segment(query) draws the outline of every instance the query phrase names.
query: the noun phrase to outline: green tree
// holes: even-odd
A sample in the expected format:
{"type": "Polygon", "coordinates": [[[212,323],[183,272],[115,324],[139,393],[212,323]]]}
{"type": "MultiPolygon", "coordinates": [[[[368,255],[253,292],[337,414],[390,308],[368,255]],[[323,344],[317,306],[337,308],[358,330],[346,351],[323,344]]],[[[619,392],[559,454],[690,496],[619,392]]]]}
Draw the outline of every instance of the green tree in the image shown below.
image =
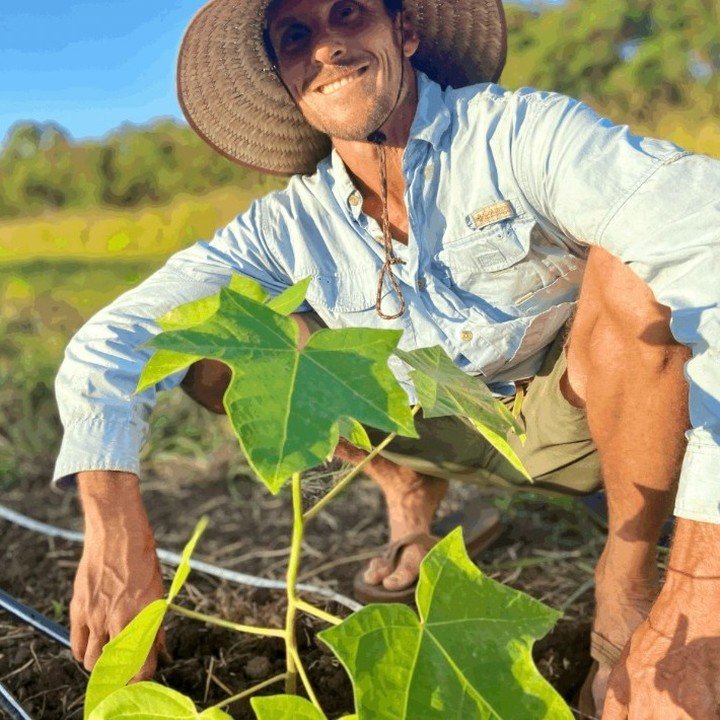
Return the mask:
{"type": "Polygon", "coordinates": [[[606,112],[642,122],[652,122],[670,107],[695,107],[698,119],[715,117],[720,109],[720,29],[717,0],[687,0],[680,4],[673,0],[627,0],[619,4],[602,0],[570,0],[566,5],[536,13],[517,7],[507,8],[510,39],[509,63],[502,81],[511,88],[526,85],[561,92],[587,101],[606,112]]]}

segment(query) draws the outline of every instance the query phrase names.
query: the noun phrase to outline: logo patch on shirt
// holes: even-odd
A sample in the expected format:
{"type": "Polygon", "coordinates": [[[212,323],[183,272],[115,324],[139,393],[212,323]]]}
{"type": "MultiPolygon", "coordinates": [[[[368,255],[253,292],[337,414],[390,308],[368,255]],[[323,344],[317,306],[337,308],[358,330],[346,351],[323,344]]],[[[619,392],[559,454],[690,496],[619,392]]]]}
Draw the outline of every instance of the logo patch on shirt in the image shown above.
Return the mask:
{"type": "Polygon", "coordinates": [[[474,229],[479,230],[489,225],[515,217],[516,213],[510,201],[501,201],[492,205],[479,209],[467,216],[467,221],[469,226],[474,229]]]}

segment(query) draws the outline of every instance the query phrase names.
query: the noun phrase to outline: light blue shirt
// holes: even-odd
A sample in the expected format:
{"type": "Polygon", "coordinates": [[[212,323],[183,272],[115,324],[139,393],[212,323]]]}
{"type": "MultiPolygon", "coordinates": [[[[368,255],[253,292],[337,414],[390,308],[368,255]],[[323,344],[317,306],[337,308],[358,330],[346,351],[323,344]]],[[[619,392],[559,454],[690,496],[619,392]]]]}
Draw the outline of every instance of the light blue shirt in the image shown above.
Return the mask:
{"type": "MultiPolygon", "coordinates": [[[[216,292],[236,272],[256,279],[273,295],[306,276],[312,276],[305,310],[313,308],[330,327],[356,326],[403,329],[402,349],[441,345],[464,372],[482,375],[498,393],[512,393],[510,382],[536,373],[549,343],[572,314],[589,246],[598,244],[625,262],[651,287],[658,301],[672,308],[672,330],[677,340],[691,347],[694,355],[687,365],[692,425],[677,498],[676,515],[720,524],[720,250],[720,161],[685,152],[672,143],[632,135],[626,126],[616,126],[579,102],[561,95],[524,89],[512,93],[492,83],[448,91],[418,73],[419,104],[403,160],[409,221],[409,245],[395,244],[395,252],[405,263],[394,267],[408,305],[405,314],[394,322],[380,319],[375,310],[376,283],[383,259],[382,234],[376,221],[362,213],[362,200],[336,152],[321,162],[313,176],[293,176],[286,189],[260,199],[207,242],[201,242],[174,255],[162,269],[93,317],[70,342],[55,385],[65,433],[54,476],[59,485],[71,484],[75,472],[96,468],[139,472],[139,452],[144,442],[156,392],[178,385],[181,373],[136,397],[133,392],[150,351],[140,346],[160,330],[153,320],[178,305],[216,292]]],[[[383,309],[389,315],[398,308],[393,293],[385,295],[383,309]]],[[[404,366],[398,360],[392,368],[411,393],[404,366]]]]}

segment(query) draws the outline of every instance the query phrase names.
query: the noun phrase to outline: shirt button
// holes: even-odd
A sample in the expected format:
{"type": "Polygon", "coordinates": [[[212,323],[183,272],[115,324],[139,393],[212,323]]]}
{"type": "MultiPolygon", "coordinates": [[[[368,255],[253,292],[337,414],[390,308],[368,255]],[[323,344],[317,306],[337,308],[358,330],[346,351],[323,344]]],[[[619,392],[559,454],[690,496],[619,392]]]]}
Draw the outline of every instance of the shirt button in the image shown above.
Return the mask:
{"type": "Polygon", "coordinates": [[[433,178],[434,174],[434,167],[432,163],[431,163],[426,166],[426,167],[424,171],[424,176],[426,180],[430,180],[433,178]]]}
{"type": "Polygon", "coordinates": [[[461,332],[461,340],[464,342],[468,342],[472,340],[473,338],[473,333],[470,331],[466,330],[461,332]]]}
{"type": "Polygon", "coordinates": [[[355,192],[350,195],[349,200],[350,205],[354,207],[358,206],[361,202],[361,198],[359,192],[355,192]]]}
{"type": "Polygon", "coordinates": [[[423,291],[425,290],[427,286],[427,282],[425,278],[420,278],[417,283],[417,286],[419,290],[423,291]]]}

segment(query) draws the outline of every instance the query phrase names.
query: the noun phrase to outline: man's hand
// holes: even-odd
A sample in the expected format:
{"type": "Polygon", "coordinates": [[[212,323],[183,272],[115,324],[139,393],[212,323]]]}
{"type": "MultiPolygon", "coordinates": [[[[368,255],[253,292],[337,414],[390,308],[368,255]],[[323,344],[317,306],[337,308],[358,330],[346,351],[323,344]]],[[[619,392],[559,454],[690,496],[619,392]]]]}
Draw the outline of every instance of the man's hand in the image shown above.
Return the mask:
{"type": "MultiPolygon", "coordinates": [[[[154,538],[140,497],[138,477],[128,473],[104,471],[78,473],[78,485],[85,516],[85,540],[83,554],[76,574],[73,597],[70,606],[72,655],[88,670],[92,670],[105,644],[122,630],[140,610],[163,595],[162,578],[155,550],[154,538]]],[[[161,629],[154,648],[135,680],[151,679],[156,667],[158,650],[165,642],[161,629]]]]}
{"type": "Polygon", "coordinates": [[[637,629],[610,677],[608,693],[602,718],[606,720],[713,720],[720,718],[720,554],[716,551],[720,540],[720,526],[683,520],[679,520],[665,584],[646,621],[637,629]]]}

